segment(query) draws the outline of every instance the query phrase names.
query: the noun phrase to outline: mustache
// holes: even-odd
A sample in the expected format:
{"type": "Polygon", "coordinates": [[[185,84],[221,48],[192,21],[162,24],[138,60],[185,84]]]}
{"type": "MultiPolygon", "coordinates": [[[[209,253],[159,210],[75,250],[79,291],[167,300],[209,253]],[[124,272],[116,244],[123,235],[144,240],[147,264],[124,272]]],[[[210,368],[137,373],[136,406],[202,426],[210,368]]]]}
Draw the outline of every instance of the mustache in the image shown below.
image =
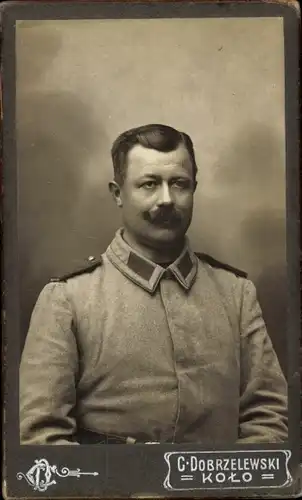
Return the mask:
{"type": "Polygon", "coordinates": [[[168,224],[172,226],[178,226],[182,219],[180,214],[173,208],[161,208],[154,212],[145,212],[144,215],[145,220],[155,225],[168,224]]]}

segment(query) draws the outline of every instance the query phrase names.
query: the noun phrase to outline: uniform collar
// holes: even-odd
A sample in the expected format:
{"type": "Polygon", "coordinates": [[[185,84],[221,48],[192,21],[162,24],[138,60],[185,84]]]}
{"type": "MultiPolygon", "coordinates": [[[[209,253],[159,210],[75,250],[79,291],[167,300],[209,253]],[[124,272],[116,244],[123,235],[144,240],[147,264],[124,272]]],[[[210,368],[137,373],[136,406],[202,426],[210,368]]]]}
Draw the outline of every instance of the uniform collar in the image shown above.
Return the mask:
{"type": "Polygon", "coordinates": [[[198,260],[196,256],[189,247],[187,239],[183,250],[179,257],[167,268],[162,267],[145,258],[134,250],[126,243],[122,237],[122,229],[119,229],[110,245],[106,250],[106,254],[108,258],[115,267],[126,276],[135,283],[151,293],[155,291],[162,277],[175,278],[185,290],[189,290],[195,279],[197,271],[198,260]]]}

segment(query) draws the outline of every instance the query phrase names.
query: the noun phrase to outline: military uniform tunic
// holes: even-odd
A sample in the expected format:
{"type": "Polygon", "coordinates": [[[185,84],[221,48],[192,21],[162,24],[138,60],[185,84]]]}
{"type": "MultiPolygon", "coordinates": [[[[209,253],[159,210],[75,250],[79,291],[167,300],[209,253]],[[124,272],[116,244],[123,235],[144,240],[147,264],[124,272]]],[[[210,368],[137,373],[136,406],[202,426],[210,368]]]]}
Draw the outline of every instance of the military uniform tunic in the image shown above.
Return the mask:
{"type": "Polygon", "coordinates": [[[102,263],[87,271],[46,285],[42,291],[33,312],[20,367],[20,415],[21,443],[26,444],[77,444],[80,431],[120,435],[142,441],[175,442],[199,442],[207,445],[232,444],[236,442],[277,442],[287,439],[287,400],[286,383],[266,329],[254,286],[248,279],[199,259],[191,250],[188,241],[180,257],[166,269],[144,258],[127,245],[119,231],[102,257],[102,263]]]}

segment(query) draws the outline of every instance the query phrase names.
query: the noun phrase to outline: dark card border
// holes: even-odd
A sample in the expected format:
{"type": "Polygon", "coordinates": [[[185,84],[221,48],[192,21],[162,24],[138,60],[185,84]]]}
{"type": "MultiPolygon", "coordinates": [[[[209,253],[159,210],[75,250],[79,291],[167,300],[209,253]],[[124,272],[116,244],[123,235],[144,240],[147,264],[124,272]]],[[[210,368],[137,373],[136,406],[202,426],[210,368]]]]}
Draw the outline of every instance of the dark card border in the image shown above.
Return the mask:
{"type": "MultiPolygon", "coordinates": [[[[292,474],[296,478],[300,456],[300,407],[298,394],[300,394],[299,353],[300,342],[299,191],[299,85],[299,17],[297,4],[265,2],[153,2],[98,2],[49,3],[31,2],[7,2],[2,5],[2,27],[3,33],[2,56],[3,108],[3,169],[4,187],[3,206],[4,252],[3,275],[4,309],[5,313],[3,353],[4,375],[4,400],[5,404],[4,423],[6,496],[11,497],[105,497],[113,496],[126,497],[139,492],[148,492],[154,495],[182,497],[192,496],[192,492],[167,492],[162,486],[166,471],[163,455],[165,451],[180,450],[192,450],[192,445],[137,445],[133,446],[117,445],[103,445],[99,447],[83,446],[79,447],[19,446],[19,408],[18,403],[19,353],[18,344],[20,336],[19,314],[17,186],[17,172],[15,142],[15,58],[14,41],[16,20],[123,18],[232,17],[283,17],[285,41],[285,93],[286,145],[287,241],[289,296],[288,327],[293,339],[288,344],[288,354],[289,410],[290,420],[288,448],[292,450],[291,466],[292,474]],[[16,479],[16,474],[20,471],[27,472],[37,458],[43,457],[59,466],[91,471],[104,469],[107,474],[105,480],[87,478],[63,480],[42,495],[16,479]],[[134,485],[133,471],[135,471],[136,484],[134,485]]],[[[252,491],[233,490],[219,492],[219,496],[250,496],[252,491]]],[[[281,449],[283,446],[263,445],[261,449],[281,449]]],[[[241,446],[233,449],[259,449],[259,446],[241,446]]],[[[257,490],[259,496],[271,494],[270,490],[257,490]]],[[[205,491],[194,491],[194,497],[205,496],[205,491]]],[[[217,490],[206,492],[207,497],[217,496],[217,490]]],[[[293,494],[293,489],[281,491],[284,496],[293,494]]],[[[193,447],[196,451],[203,448],[193,447]]]]}

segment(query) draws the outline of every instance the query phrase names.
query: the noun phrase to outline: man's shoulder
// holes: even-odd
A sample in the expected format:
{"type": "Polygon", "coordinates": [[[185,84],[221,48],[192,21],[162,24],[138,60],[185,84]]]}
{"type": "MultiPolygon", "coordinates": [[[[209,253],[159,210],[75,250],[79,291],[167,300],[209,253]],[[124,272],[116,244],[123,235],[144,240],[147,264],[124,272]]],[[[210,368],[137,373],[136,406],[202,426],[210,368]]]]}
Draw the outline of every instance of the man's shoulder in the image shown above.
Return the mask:
{"type": "Polygon", "coordinates": [[[72,270],[63,274],[63,275],[56,277],[52,277],[49,281],[53,283],[60,282],[66,282],[70,279],[85,275],[89,275],[98,268],[102,267],[103,261],[102,257],[97,258],[90,255],[86,260],[84,260],[81,264],[77,266],[72,270]]]}
{"type": "Polygon", "coordinates": [[[202,263],[205,263],[211,267],[212,269],[229,273],[241,278],[247,278],[248,274],[244,271],[228,264],[221,261],[215,258],[208,254],[204,253],[195,252],[195,254],[202,263]]]}

